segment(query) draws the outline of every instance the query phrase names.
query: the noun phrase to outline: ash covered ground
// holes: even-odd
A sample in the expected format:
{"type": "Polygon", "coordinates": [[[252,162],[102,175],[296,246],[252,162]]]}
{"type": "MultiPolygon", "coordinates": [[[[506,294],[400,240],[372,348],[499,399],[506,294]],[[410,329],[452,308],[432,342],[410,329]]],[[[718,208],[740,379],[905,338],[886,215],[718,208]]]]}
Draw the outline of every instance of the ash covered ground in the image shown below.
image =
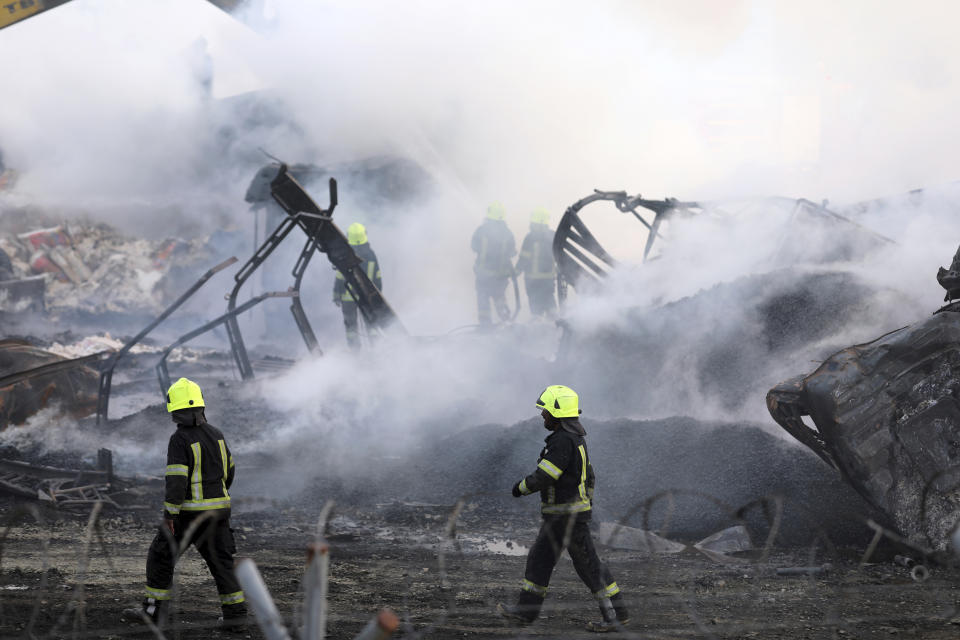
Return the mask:
{"type": "MultiPolygon", "coordinates": [[[[331,545],[330,637],[352,637],[381,606],[399,612],[406,637],[583,637],[583,624],[596,617],[595,604],[565,558],[556,569],[544,617],[523,632],[498,621],[493,606],[514,597],[538,520],[536,499],[512,499],[509,486],[533,467],[545,432],[538,416],[510,423],[470,422],[469,412],[459,401],[429,417],[382,414],[380,403],[365,412],[351,404],[348,420],[340,403],[344,389],[327,388],[319,371],[353,355],[337,353],[278,372],[262,370],[254,382],[237,381],[226,353],[211,349],[176,364],[176,372],[202,382],[209,420],[226,432],[238,464],[233,525],[238,534],[238,555],[253,558],[289,624],[298,621],[306,544],[313,540],[322,506],[332,499],[336,504],[325,534],[331,545]],[[271,394],[278,388],[303,384],[313,389],[321,405],[309,413],[271,394]],[[454,504],[465,501],[449,537],[454,504]]],[[[960,588],[953,570],[934,567],[931,579],[919,584],[891,560],[900,550],[884,543],[861,564],[873,533],[865,521],[884,519],[811,452],[751,420],[711,421],[679,416],[658,419],[582,418],[598,480],[594,520],[650,530],[685,546],[737,523],[745,525],[755,549],[717,559],[694,550],[652,555],[600,545],[635,613],[629,637],[796,638],[912,636],[949,639],[957,634],[955,605],[960,588]],[[803,577],[778,576],[776,568],[831,564],[826,574],[803,577]]],[[[154,498],[138,498],[139,509],[106,513],[90,532],[85,511],[73,514],[5,499],[2,513],[8,528],[3,548],[2,634],[43,636],[148,637],[139,624],[120,615],[140,598],[146,549],[155,529],[161,499],[159,483],[153,481],[154,498]],[[84,603],[82,619],[74,611],[78,599],[84,603]]],[[[161,403],[143,399],[159,395],[146,353],[129,362],[126,382],[116,392],[115,407],[147,405],[103,424],[44,416],[3,432],[4,456],[58,466],[87,467],[96,446],[111,446],[119,477],[159,476],[172,425],[161,403]]],[[[198,556],[190,550],[178,569],[174,634],[184,638],[222,637],[214,624],[218,610],[213,583],[198,556]]],[[[447,359],[475,347],[511,349],[516,335],[462,337],[441,349],[447,359]]],[[[382,361],[368,352],[352,365],[362,372],[382,361]]],[[[523,376],[553,364],[531,357],[523,376]]],[[[522,415],[531,403],[525,396],[516,411],[522,415]]],[[[386,344],[386,352],[406,347],[386,344]]]]}
{"type": "MultiPolygon", "coordinates": [[[[944,294],[933,277],[960,239],[957,141],[949,128],[960,101],[949,71],[956,63],[954,24],[944,3],[914,3],[909,12],[831,3],[598,3],[419,3],[159,0],[61,2],[0,33],[0,51],[17,64],[0,107],[0,242],[22,300],[0,299],[0,339],[23,340],[52,358],[78,358],[121,348],[205,271],[232,255],[241,263],[215,277],[118,363],[105,423],[65,406],[71,396],[44,392],[0,429],[0,459],[89,471],[103,448],[112,450],[116,503],[88,525],[92,504],[60,509],[39,498],[0,496],[0,637],[148,637],[120,612],[141,599],[146,551],[160,516],[166,443],[171,430],[155,368],[164,346],[225,311],[234,274],[278,223],[266,188],[277,158],[302,171],[304,186],[323,208],[330,176],[341,181],[335,224],[364,223],[383,270],[383,293],[411,336],[370,341],[356,354],[344,348],[342,316],[330,300],[334,274],[323,255],[310,262],[299,296],[324,353],[308,354],[283,299],[269,299],[239,319],[256,377],[241,381],[221,327],[174,351],[167,361],[173,379],[186,375],[203,386],[209,420],[225,432],[238,464],[234,518],[240,555],[255,559],[289,626],[299,625],[304,558],[324,504],[337,503],[324,535],[331,544],[330,637],[351,638],[381,606],[400,613],[404,638],[577,637],[596,607],[565,559],[554,574],[545,617],[522,632],[499,623],[493,605],[515,595],[538,520],[536,498],[512,499],[509,487],[533,468],[545,434],[532,403],[542,388],[561,382],[579,391],[591,458],[598,475],[594,523],[653,531],[674,552],[651,555],[597,539],[635,615],[626,636],[649,638],[956,638],[960,581],[954,568],[935,565],[922,583],[892,559],[899,553],[889,522],[808,449],[787,438],[766,413],[765,392],[842,349],[928,317],[944,294]],[[583,221],[617,262],[597,284],[576,283],[557,323],[521,315],[489,332],[477,332],[471,237],[491,201],[501,201],[519,245],[534,210],[544,206],[554,217],[596,187],[701,203],[702,216],[673,216],[651,237],[626,211],[583,211],[583,221]],[[691,546],[733,525],[742,526],[754,548],[721,556],[691,546]],[[807,577],[777,575],[791,566],[819,569],[807,577]]],[[[178,569],[174,638],[218,638],[214,584],[192,551],[178,569]]],[[[304,237],[295,230],[241,293],[238,300],[286,287],[304,237]]],[[[93,406],[97,372],[90,368],[77,395],[93,406]]],[[[17,404],[16,391],[3,387],[0,409],[17,404]]]]}
{"type": "MultiPolygon", "coordinates": [[[[382,606],[400,612],[407,637],[579,637],[595,606],[565,559],[556,572],[545,617],[522,633],[497,621],[494,604],[514,597],[538,520],[536,499],[512,499],[509,487],[533,468],[545,432],[532,404],[539,389],[560,380],[580,390],[589,450],[598,478],[594,517],[602,550],[636,613],[629,632],[637,637],[877,637],[903,633],[937,638],[956,635],[957,576],[953,568],[935,567],[932,578],[919,584],[892,557],[903,550],[886,539],[873,549],[870,522],[889,527],[889,522],[809,450],[786,438],[764,415],[763,396],[768,388],[803,364],[916,317],[915,297],[848,265],[788,266],[705,286],[693,281],[664,301],[657,292],[657,264],[635,284],[612,283],[622,301],[588,293],[571,305],[565,326],[530,320],[483,333],[468,329],[434,337],[384,338],[355,354],[340,346],[340,322],[316,324],[325,354],[307,356],[285,308],[270,309],[244,323],[257,378],[240,381],[222,335],[215,332],[172,353],[170,375],[193,378],[203,387],[208,419],[225,431],[238,464],[234,517],[240,555],[255,559],[289,624],[297,625],[305,547],[313,538],[320,509],[330,500],[337,504],[326,535],[332,546],[331,637],[350,637],[382,606]],[[615,547],[598,532],[611,524],[653,532],[677,545],[670,554],[615,547]],[[690,545],[737,524],[745,527],[753,550],[718,556],[697,551],[690,545]],[[831,570],[807,577],[777,576],[777,568],[825,565],[831,570]],[[449,537],[450,516],[461,499],[463,508],[449,537]]],[[[159,514],[166,442],[174,427],[164,409],[154,367],[163,345],[204,319],[194,307],[136,347],[116,368],[108,421],[68,417],[54,404],[0,434],[3,458],[70,468],[91,467],[98,448],[110,448],[126,511],[107,511],[88,537],[84,509],[67,512],[5,501],[3,633],[121,637],[145,633],[120,613],[140,599],[145,554],[159,514]]],[[[67,332],[48,316],[16,316],[12,331],[69,358],[119,346],[142,322],[141,315],[91,309],[67,332]],[[113,334],[83,333],[100,323],[111,326],[113,334]]],[[[181,638],[216,636],[212,582],[195,554],[190,553],[178,571],[177,631],[181,638]]],[[[51,317],[71,317],[69,307],[51,317]]]]}

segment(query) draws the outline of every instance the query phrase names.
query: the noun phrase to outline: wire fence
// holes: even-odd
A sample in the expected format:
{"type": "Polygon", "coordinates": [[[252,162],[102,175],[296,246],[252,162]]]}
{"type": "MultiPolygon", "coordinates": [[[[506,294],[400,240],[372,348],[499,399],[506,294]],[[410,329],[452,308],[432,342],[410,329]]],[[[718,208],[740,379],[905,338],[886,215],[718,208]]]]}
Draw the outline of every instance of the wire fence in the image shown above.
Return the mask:
{"type": "MultiPolygon", "coordinates": [[[[704,499],[728,514],[731,525],[743,524],[745,514],[757,508],[765,514],[768,528],[764,538],[750,554],[701,556],[647,554],[604,547],[634,615],[631,624],[618,630],[622,638],[831,636],[863,629],[943,628],[945,634],[960,624],[960,566],[957,557],[908,540],[872,520],[862,521],[874,534],[856,556],[832,543],[830,533],[812,521],[813,540],[806,547],[785,549],[777,545],[785,503],[778,496],[767,496],[743,505],[728,505],[706,492],[670,489],[645,498],[615,521],[614,533],[639,519],[642,530],[669,539],[672,507],[680,499],[704,499]],[[899,551],[896,565],[888,560],[891,547],[899,551]]],[[[583,585],[568,589],[571,578],[562,567],[555,571],[562,597],[548,597],[542,610],[545,621],[521,628],[502,625],[493,608],[496,598],[516,595],[524,570],[522,557],[500,557],[495,570],[481,565],[483,554],[462,545],[464,526],[474,535],[490,536],[500,521],[486,522],[482,512],[472,511],[467,526],[463,520],[469,504],[492,497],[482,493],[462,496],[439,523],[391,525],[400,537],[417,530],[437,537],[431,545],[412,540],[395,549],[400,557],[406,549],[420,549],[421,556],[410,556],[408,569],[394,575],[384,570],[384,561],[372,558],[350,580],[362,584],[363,599],[331,593],[330,582],[344,579],[337,560],[338,543],[326,542],[335,507],[331,501],[322,507],[312,532],[302,531],[301,561],[294,550],[271,548],[269,530],[261,533],[266,542],[242,548],[237,573],[249,576],[243,585],[265,638],[299,637],[406,638],[579,636],[581,628],[563,620],[596,613],[581,602],[588,597],[583,585]],[[263,560],[271,569],[262,589],[250,588],[249,575],[261,579],[255,561],[263,560]],[[300,585],[293,594],[287,589],[270,594],[278,573],[300,585]],[[383,591],[395,599],[390,608],[373,618],[383,591]],[[423,553],[430,553],[435,571],[418,571],[423,553]],[[276,610],[272,623],[264,613],[266,599],[276,610]],[[331,624],[339,635],[329,635],[331,624]]],[[[8,510],[0,539],[0,636],[37,639],[145,636],[170,640],[209,636],[217,621],[180,620],[204,594],[180,585],[182,564],[178,562],[171,592],[171,623],[160,629],[149,617],[121,622],[120,609],[140,601],[140,591],[115,599],[116,623],[103,623],[104,602],[89,579],[94,560],[112,575],[132,571],[116,566],[119,557],[144,557],[147,551],[140,532],[108,541],[104,503],[94,503],[79,536],[65,535],[52,510],[25,503],[8,510]],[[39,583],[25,592],[9,590],[13,574],[38,566],[39,583]],[[54,585],[51,576],[64,575],[64,584],[54,585]],[[100,611],[95,622],[89,616],[94,608],[100,611]],[[37,559],[24,561],[28,551],[37,559]]],[[[179,542],[165,527],[158,527],[173,555],[183,555],[192,540],[201,545],[217,512],[207,512],[194,519],[179,542]]],[[[356,572],[367,542],[361,539],[341,544],[350,547],[350,572],[356,572]]],[[[554,540],[555,549],[568,546],[571,525],[563,540],[554,540]]],[[[371,536],[371,549],[388,544],[371,536]]]]}

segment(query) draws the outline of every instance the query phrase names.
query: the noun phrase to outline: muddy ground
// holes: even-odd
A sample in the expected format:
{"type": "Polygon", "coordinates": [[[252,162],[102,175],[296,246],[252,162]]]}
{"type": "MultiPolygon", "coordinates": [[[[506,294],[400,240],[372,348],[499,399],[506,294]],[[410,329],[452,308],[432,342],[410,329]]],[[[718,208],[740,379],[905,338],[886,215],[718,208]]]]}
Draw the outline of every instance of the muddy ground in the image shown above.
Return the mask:
{"type": "MultiPolygon", "coordinates": [[[[912,581],[908,570],[891,562],[892,550],[882,549],[864,566],[858,565],[864,548],[846,547],[830,553],[819,547],[774,547],[768,558],[755,551],[721,564],[691,549],[674,555],[649,557],[630,551],[602,549],[634,613],[626,637],[645,638],[883,638],[900,636],[951,640],[960,636],[960,574],[935,567],[926,583],[912,581]],[[832,571],[819,577],[776,576],[777,567],[819,564],[831,562],[832,571]]],[[[404,620],[398,637],[447,638],[588,637],[582,626],[597,615],[594,603],[565,557],[554,574],[544,615],[526,630],[503,625],[494,612],[495,603],[513,598],[522,575],[525,546],[535,537],[535,505],[527,515],[487,509],[469,502],[458,520],[455,541],[445,537],[450,507],[394,504],[364,507],[337,506],[326,533],[331,546],[329,638],[351,638],[380,607],[391,607],[404,620]],[[441,555],[447,568],[446,587],[440,567],[441,555]]],[[[94,534],[85,571],[87,517],[41,510],[42,525],[18,503],[6,500],[1,517],[10,527],[3,545],[0,576],[0,637],[83,637],[106,638],[151,637],[139,623],[123,618],[121,609],[137,604],[142,589],[145,552],[154,532],[152,520],[143,512],[103,514],[101,536],[94,534]],[[82,601],[83,618],[70,609],[82,601]]],[[[254,559],[287,622],[296,625],[306,545],[313,538],[320,509],[240,504],[233,519],[240,555],[254,559]]],[[[175,625],[166,632],[169,639],[235,637],[215,629],[218,606],[214,585],[197,553],[190,550],[177,568],[175,625]]],[[[245,637],[262,638],[258,629],[251,629],[245,637]]]]}

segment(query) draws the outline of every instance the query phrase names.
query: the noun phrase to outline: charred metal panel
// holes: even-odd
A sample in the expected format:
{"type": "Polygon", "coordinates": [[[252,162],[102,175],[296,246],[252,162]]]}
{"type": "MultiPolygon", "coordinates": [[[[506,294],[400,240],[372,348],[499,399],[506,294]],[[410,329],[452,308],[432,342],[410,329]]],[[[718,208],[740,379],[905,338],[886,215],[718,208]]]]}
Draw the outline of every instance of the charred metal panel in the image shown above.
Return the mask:
{"type": "Polygon", "coordinates": [[[336,183],[331,178],[331,207],[327,210],[320,209],[303,188],[287,171],[285,166],[281,166],[280,172],[271,184],[271,192],[275,200],[291,217],[295,218],[310,238],[316,238],[317,248],[326,254],[331,264],[343,274],[346,286],[357,302],[358,307],[368,327],[379,332],[393,331],[405,334],[405,330],[386,299],[362,269],[362,262],[356,255],[345,236],[329,217],[336,202],[336,183]]]}
{"type": "Polygon", "coordinates": [[[0,345],[0,371],[11,372],[0,380],[3,384],[0,388],[0,431],[11,424],[21,424],[38,411],[48,406],[59,404],[64,411],[79,418],[95,411],[97,399],[97,375],[94,370],[84,365],[100,357],[100,354],[71,361],[24,342],[16,340],[1,340],[0,345]]]}
{"type": "Polygon", "coordinates": [[[960,312],[948,311],[885,335],[869,343],[849,347],[831,356],[812,374],[780,384],[767,394],[767,404],[772,416],[787,431],[833,465],[870,502],[888,514],[903,534],[913,541],[943,550],[960,516],[960,312]],[[817,428],[804,425],[802,416],[809,416],[817,428]]]}

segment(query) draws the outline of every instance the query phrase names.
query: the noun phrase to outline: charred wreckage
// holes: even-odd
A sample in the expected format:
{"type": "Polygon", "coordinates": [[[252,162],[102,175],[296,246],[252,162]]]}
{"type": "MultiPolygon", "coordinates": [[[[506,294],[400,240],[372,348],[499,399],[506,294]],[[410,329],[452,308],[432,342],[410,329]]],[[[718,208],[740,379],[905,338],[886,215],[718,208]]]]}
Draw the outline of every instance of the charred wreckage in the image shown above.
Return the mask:
{"type": "MultiPolygon", "coordinates": [[[[958,534],[957,512],[960,499],[960,349],[960,304],[949,300],[960,292],[960,265],[955,261],[950,270],[941,270],[938,279],[947,291],[948,304],[926,320],[834,354],[809,375],[801,375],[775,386],[766,396],[769,413],[783,429],[815,453],[885,515],[907,543],[925,556],[942,552],[958,534]]],[[[286,215],[235,274],[225,313],[183,335],[162,350],[155,367],[162,390],[170,383],[167,359],[173,349],[216,327],[225,326],[236,367],[244,381],[255,376],[236,317],[269,298],[288,298],[293,319],[309,351],[322,353],[299,297],[303,275],[314,254],[320,251],[341,272],[370,332],[406,335],[406,331],[382,293],[374,286],[332,216],[337,203],[337,182],[329,180],[329,206],[320,208],[283,163],[277,163],[269,194],[286,215]],[[287,290],[261,293],[240,304],[240,288],[296,227],[304,233],[304,244],[290,273],[293,282],[287,290]]],[[[98,421],[107,419],[113,372],[124,355],[215,275],[238,261],[233,257],[211,268],[143,330],[117,350],[70,360],[34,354],[33,366],[23,368],[11,355],[31,348],[9,340],[0,351],[9,361],[6,370],[21,369],[0,379],[0,407],[7,422],[20,422],[52,397],[60,396],[80,414],[95,407],[98,421]]],[[[665,222],[704,215],[727,216],[724,206],[671,199],[653,200],[619,191],[596,191],[567,208],[554,235],[553,251],[558,270],[557,293],[562,305],[568,298],[570,288],[595,288],[618,263],[585,224],[581,211],[589,204],[606,201],[640,221],[647,233],[641,256],[646,262],[656,241],[663,240],[665,222]]],[[[894,242],[826,206],[807,200],[777,200],[773,204],[788,211],[792,220],[805,217],[854,231],[861,243],[872,245],[894,242]]],[[[561,319],[560,358],[571,330],[561,319]]]]}

